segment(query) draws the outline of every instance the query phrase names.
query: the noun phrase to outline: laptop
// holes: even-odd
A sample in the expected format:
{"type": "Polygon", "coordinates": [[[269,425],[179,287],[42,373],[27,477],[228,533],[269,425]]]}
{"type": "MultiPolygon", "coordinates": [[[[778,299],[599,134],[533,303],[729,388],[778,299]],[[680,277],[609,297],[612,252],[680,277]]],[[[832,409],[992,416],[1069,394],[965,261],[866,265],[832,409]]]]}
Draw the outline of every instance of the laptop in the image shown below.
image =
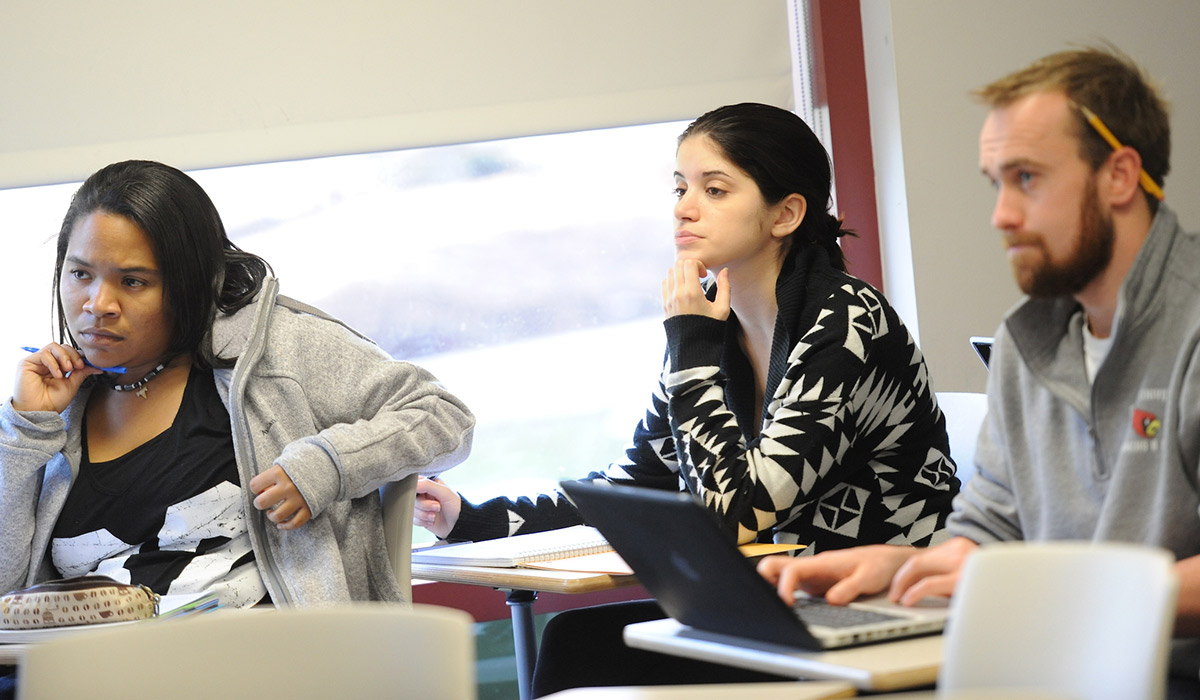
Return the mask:
{"type": "Polygon", "coordinates": [[[576,504],[585,522],[600,531],[669,616],[697,631],[813,650],[830,649],[940,632],[944,626],[948,610],[944,601],[911,607],[892,604],[883,595],[861,599],[848,606],[831,606],[820,598],[800,596],[795,607],[789,607],[720,528],[714,515],[689,494],[641,487],[618,486],[602,483],[564,481],[559,485],[576,504]]]}

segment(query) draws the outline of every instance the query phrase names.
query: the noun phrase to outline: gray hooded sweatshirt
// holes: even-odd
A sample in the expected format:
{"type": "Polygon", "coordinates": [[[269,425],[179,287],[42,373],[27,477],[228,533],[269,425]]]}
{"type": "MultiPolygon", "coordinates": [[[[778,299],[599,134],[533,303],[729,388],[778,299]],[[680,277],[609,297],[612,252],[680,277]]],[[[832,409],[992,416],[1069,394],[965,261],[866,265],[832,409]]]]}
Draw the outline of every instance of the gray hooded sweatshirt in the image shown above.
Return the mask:
{"type": "MultiPolygon", "coordinates": [[[[234,447],[256,564],[276,605],[318,605],[360,600],[404,601],[404,589],[394,578],[385,549],[379,487],[412,474],[435,475],[461,462],[469,452],[474,419],[469,410],[426,371],[410,363],[393,361],[375,344],[317,310],[277,295],[277,281],[267,278],[257,301],[233,314],[218,316],[211,335],[218,356],[237,359],[234,368],[213,370],[217,388],[231,418],[234,447]],[[250,504],[254,495],[245,486],[254,476],[277,463],[282,466],[308,502],[313,519],[295,531],[280,531],[250,504]]],[[[10,399],[0,409],[0,590],[8,591],[57,576],[47,553],[52,531],[81,460],[81,423],[92,386],[90,379],[63,413],[14,411],[10,399]]]]}

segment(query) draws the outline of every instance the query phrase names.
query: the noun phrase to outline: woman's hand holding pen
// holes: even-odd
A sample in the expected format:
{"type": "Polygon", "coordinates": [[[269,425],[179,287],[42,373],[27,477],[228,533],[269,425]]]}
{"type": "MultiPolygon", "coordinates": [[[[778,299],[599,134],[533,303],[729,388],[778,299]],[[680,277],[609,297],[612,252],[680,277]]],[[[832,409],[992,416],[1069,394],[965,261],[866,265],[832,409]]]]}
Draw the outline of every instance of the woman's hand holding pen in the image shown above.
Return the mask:
{"type": "Polygon", "coordinates": [[[413,520],[414,524],[425,528],[444,540],[452,530],[461,511],[461,497],[456,491],[437,478],[420,477],[417,484],[413,520]]]}
{"type": "Polygon", "coordinates": [[[728,319],[730,312],[730,286],[727,269],[722,269],[718,272],[716,283],[717,288],[715,300],[711,301],[706,298],[701,280],[709,273],[703,263],[694,259],[677,259],[662,283],[663,308],[666,318],[681,315],[701,315],[723,321],[728,319]]]}
{"type": "Polygon", "coordinates": [[[18,366],[12,401],[14,409],[21,411],[51,411],[59,413],[65,410],[77,393],[84,380],[89,376],[103,373],[100,369],[87,365],[82,355],[74,348],[56,343],[51,343],[21,360],[18,366]]]}

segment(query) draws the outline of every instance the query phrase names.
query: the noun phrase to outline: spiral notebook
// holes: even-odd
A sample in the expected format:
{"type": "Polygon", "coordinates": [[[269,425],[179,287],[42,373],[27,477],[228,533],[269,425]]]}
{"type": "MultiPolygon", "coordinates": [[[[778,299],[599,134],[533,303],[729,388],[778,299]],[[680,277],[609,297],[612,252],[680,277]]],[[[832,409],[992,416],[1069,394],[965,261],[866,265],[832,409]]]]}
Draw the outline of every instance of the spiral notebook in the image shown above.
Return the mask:
{"type": "Polygon", "coordinates": [[[578,525],[570,527],[491,540],[442,545],[412,551],[412,562],[420,564],[474,566],[512,568],[535,562],[613,551],[611,547],[599,531],[591,527],[578,525]]]}

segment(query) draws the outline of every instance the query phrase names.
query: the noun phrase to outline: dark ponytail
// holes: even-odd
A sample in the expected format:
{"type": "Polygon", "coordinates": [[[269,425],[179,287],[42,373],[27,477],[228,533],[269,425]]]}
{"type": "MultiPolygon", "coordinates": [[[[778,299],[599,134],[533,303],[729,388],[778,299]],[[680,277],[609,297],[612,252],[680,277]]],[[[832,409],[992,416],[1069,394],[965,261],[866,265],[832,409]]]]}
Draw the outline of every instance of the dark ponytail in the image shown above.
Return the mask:
{"type": "Polygon", "coordinates": [[[847,235],[853,236],[857,235],[851,230],[844,228],[844,220],[828,212],[824,212],[825,224],[824,228],[818,235],[807,238],[808,242],[823,248],[827,251],[832,265],[837,269],[846,272],[846,263],[844,253],[839,242],[840,238],[847,235]]]}

